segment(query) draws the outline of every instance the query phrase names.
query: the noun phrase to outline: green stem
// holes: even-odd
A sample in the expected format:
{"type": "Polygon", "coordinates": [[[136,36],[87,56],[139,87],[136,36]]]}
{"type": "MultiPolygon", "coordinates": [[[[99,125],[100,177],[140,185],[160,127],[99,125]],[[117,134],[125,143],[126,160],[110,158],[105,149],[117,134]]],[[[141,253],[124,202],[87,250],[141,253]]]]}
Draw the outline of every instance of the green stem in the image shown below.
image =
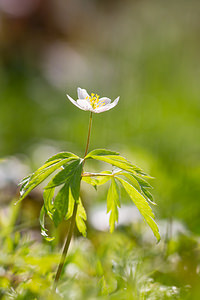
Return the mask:
{"type": "MultiPolygon", "coordinates": [[[[114,177],[114,174],[99,173],[92,173],[86,172],[82,174],[82,177],[94,177],[103,176],[107,176],[114,177]]],[[[116,172],[115,176],[117,174],[116,172]]]]}
{"type": "Polygon", "coordinates": [[[77,206],[78,206],[77,202],[75,202],[74,207],[73,214],[71,220],[70,226],[68,232],[67,237],[63,250],[61,258],[57,271],[54,281],[54,289],[56,288],[57,284],[58,281],[61,275],[61,274],[65,260],[69,247],[71,240],[74,228],[76,216],[77,210],[77,206]]]}
{"type": "MultiPolygon", "coordinates": [[[[74,229],[76,217],[77,210],[78,204],[79,203],[75,202],[74,207],[73,213],[70,224],[67,236],[63,250],[61,258],[56,274],[54,281],[53,288],[55,291],[58,282],[60,278],[65,261],[69,247],[74,229]]],[[[84,157],[87,155],[89,146],[91,132],[92,120],[92,111],[90,114],[89,124],[87,141],[86,146],[84,157]]],[[[84,166],[84,161],[83,164],[84,166]]]]}
{"type": "Polygon", "coordinates": [[[90,114],[89,123],[88,134],[86,147],[84,157],[85,158],[88,152],[89,145],[90,139],[91,130],[92,124],[92,111],[90,114]]]}

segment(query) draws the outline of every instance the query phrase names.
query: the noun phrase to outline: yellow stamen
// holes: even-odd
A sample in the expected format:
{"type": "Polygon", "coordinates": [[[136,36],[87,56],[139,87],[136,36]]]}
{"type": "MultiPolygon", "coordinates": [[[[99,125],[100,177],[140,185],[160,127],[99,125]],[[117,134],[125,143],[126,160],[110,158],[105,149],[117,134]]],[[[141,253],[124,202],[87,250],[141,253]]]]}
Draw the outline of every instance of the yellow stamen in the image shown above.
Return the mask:
{"type": "MultiPolygon", "coordinates": [[[[101,101],[100,103],[99,98],[100,96],[96,94],[92,93],[91,92],[91,96],[89,96],[89,100],[92,107],[94,109],[101,107],[105,105],[105,101],[101,101]]],[[[88,98],[87,96],[86,100],[88,98]]]]}

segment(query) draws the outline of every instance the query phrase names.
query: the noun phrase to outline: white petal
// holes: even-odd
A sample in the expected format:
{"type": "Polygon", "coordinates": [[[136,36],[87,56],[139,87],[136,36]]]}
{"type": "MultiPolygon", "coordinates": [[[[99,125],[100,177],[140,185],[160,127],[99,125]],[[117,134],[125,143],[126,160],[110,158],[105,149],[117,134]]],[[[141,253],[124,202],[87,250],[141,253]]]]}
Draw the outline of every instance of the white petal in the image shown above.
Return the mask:
{"type": "Polygon", "coordinates": [[[77,89],[78,97],[78,99],[86,99],[88,97],[89,99],[89,96],[86,90],[85,89],[81,89],[79,86],[77,89]]]}
{"type": "Polygon", "coordinates": [[[92,106],[90,104],[87,100],[82,100],[78,99],[77,102],[78,104],[82,109],[87,111],[88,110],[92,111],[90,110],[92,110],[92,106]]]}
{"type": "Polygon", "coordinates": [[[68,98],[74,105],[83,110],[86,110],[82,108],[84,107],[82,107],[73,99],[68,95],[67,96],[68,98]]]}
{"type": "Polygon", "coordinates": [[[95,113],[99,113],[110,110],[111,108],[115,107],[118,103],[120,97],[118,97],[111,103],[106,105],[95,109],[94,111],[95,113]]]}
{"type": "Polygon", "coordinates": [[[105,104],[106,105],[111,103],[111,99],[110,99],[106,97],[102,97],[101,99],[100,97],[98,104],[102,103],[103,101],[105,104]]]}

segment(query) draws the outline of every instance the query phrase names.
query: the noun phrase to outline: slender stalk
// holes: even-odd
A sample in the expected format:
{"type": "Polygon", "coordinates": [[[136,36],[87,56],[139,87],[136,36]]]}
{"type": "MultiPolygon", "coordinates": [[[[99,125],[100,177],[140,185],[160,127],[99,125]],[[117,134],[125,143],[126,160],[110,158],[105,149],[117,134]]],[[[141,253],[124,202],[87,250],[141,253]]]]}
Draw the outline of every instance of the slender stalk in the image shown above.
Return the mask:
{"type": "Polygon", "coordinates": [[[104,176],[108,176],[112,177],[115,175],[111,174],[108,174],[104,173],[106,174],[102,173],[92,173],[86,172],[82,174],[82,177],[91,177],[104,176]]]}
{"type": "Polygon", "coordinates": [[[88,134],[86,147],[84,157],[85,158],[88,152],[89,145],[90,139],[91,130],[92,124],[92,111],[90,114],[89,123],[88,134]]]}
{"type": "MultiPolygon", "coordinates": [[[[55,291],[58,282],[60,278],[64,264],[67,254],[72,237],[72,236],[74,229],[76,217],[77,210],[78,204],[76,201],[74,205],[73,215],[72,215],[70,224],[65,243],[62,254],[61,258],[56,274],[54,281],[53,288],[55,291]]],[[[92,111],[90,114],[89,124],[87,141],[86,146],[84,157],[87,155],[89,146],[91,132],[92,120],[92,111]]],[[[84,161],[83,164],[84,166],[84,161]]]]}
{"type": "Polygon", "coordinates": [[[61,275],[61,274],[65,260],[69,247],[71,240],[74,228],[76,216],[77,210],[77,206],[78,206],[76,202],[75,201],[73,214],[72,216],[70,226],[68,232],[67,237],[63,250],[61,258],[57,271],[54,281],[54,289],[56,288],[57,284],[58,281],[61,275]]]}

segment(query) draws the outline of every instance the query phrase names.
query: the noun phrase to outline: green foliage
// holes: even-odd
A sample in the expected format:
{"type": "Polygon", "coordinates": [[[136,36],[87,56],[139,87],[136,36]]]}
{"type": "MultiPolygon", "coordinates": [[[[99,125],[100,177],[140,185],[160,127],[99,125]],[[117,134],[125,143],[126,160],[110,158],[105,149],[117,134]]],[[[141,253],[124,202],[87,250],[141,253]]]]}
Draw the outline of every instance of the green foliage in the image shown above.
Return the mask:
{"type": "Polygon", "coordinates": [[[111,212],[110,215],[109,223],[110,225],[110,232],[112,233],[114,230],[115,226],[115,222],[118,222],[118,207],[120,207],[119,196],[119,192],[117,184],[114,178],[112,178],[111,181],[110,187],[108,191],[107,200],[107,213],[111,212]]]}
{"type": "MultiPolygon", "coordinates": [[[[166,6],[161,5],[161,1],[153,1],[151,6],[149,1],[128,1],[126,5],[120,6],[113,5],[111,13],[116,17],[113,25],[118,33],[117,37],[112,33],[113,29],[110,25],[110,18],[107,14],[108,1],[102,1],[103,9],[99,10],[99,1],[90,1],[94,14],[98,13],[101,24],[95,21],[93,29],[106,26],[108,30],[101,30],[99,35],[87,35],[90,24],[90,8],[86,11],[86,25],[80,27],[80,35],[89,37],[85,45],[85,51],[79,47],[79,37],[74,29],[64,37],[61,29],[61,35],[53,18],[50,20],[52,28],[56,27],[55,34],[52,38],[55,42],[64,41],[69,42],[69,35],[74,41],[74,50],[84,56],[86,62],[91,62],[91,50],[94,55],[92,65],[100,70],[102,64],[107,66],[108,61],[118,68],[114,75],[105,68],[96,77],[92,71],[87,76],[77,68],[74,68],[76,80],[101,93],[121,94],[122,101],[117,108],[110,113],[96,115],[95,128],[98,137],[91,140],[93,149],[105,144],[106,149],[119,149],[112,146],[119,144],[127,146],[122,150],[134,156],[139,166],[143,164],[145,171],[149,167],[156,178],[154,195],[159,201],[158,211],[161,218],[166,218],[170,215],[185,222],[190,230],[200,235],[200,222],[199,213],[200,209],[199,160],[200,139],[199,122],[199,101],[200,95],[199,82],[197,73],[200,68],[199,17],[200,1],[192,0],[190,1],[168,1],[166,6]],[[109,32],[109,42],[104,45],[109,32]],[[146,16],[147,10],[152,18],[146,16]],[[182,18],[189,14],[188,18],[182,18]]],[[[35,31],[34,22],[28,22],[30,28],[23,33],[21,43],[14,44],[19,33],[14,27],[12,36],[3,33],[0,69],[1,102],[0,119],[0,157],[22,153],[32,159],[33,153],[30,149],[35,149],[35,142],[46,143],[53,145],[62,145],[67,136],[71,144],[71,149],[82,149],[87,128],[87,113],[82,113],[66,103],[62,82],[58,85],[55,78],[43,71],[44,59],[35,62],[35,53],[30,45],[32,39],[30,33],[33,29],[38,53],[42,53],[45,48],[48,54],[51,47],[47,41],[46,48],[40,42],[41,34],[46,37],[49,33],[49,23],[43,26],[41,30],[35,31]]],[[[73,91],[71,75],[64,82],[64,87],[73,91]]],[[[4,32],[10,32],[9,23],[5,20],[4,32]]],[[[73,14],[69,11],[70,19],[76,20],[76,9],[73,14]]],[[[57,16],[57,9],[51,12],[57,16]]]]}
{"type": "Polygon", "coordinates": [[[20,197],[19,201],[23,200],[31,191],[41,183],[50,175],[61,167],[66,165],[66,164],[72,160],[80,159],[78,157],[68,152],[64,152],[52,157],[41,167],[35,172],[32,174],[24,178],[20,183],[22,185],[20,191],[20,197]]]}
{"type": "Polygon", "coordinates": [[[85,159],[91,158],[106,162],[112,165],[133,173],[139,173],[145,175],[145,173],[139,168],[129,162],[123,157],[119,155],[119,153],[107,150],[101,149],[98,149],[91,151],[86,157],[85,159]]]}
{"type": "Polygon", "coordinates": [[[148,203],[142,195],[129,183],[123,179],[119,177],[116,177],[121,183],[128,194],[146,221],[152,230],[154,234],[158,241],[160,240],[159,230],[157,225],[154,220],[154,215],[148,203]]]}
{"type": "Polygon", "coordinates": [[[40,219],[41,229],[41,233],[47,240],[51,240],[54,238],[49,238],[47,234],[47,230],[44,225],[45,221],[45,215],[47,214],[53,221],[56,227],[65,219],[70,218],[73,212],[74,201],[78,201],[79,197],[82,168],[83,161],[77,156],[71,153],[67,152],[62,152],[55,155],[46,161],[44,165],[31,175],[26,177],[20,182],[21,186],[20,193],[21,197],[20,197],[19,201],[23,200],[28,194],[32,190],[41,183],[49,176],[57,170],[57,173],[49,182],[44,189],[43,197],[44,199],[44,205],[41,210],[40,219]],[[61,185],[63,185],[56,195],[54,198],[55,188],[61,185]]]}
{"type": "MultiPolygon", "coordinates": [[[[80,185],[82,168],[82,164],[81,160],[79,160],[75,162],[64,168],[64,170],[59,173],[55,176],[53,180],[54,180],[55,183],[55,178],[57,176],[56,180],[56,184],[59,185],[63,183],[65,183],[64,185],[58,193],[55,198],[53,204],[54,204],[54,208],[53,219],[55,226],[57,226],[61,223],[63,219],[67,219],[67,213],[69,217],[73,211],[72,209],[73,205],[70,206],[70,213],[69,211],[69,197],[71,201],[72,203],[72,198],[74,199],[73,203],[78,202],[80,189],[80,185]],[[65,177],[61,176],[59,176],[60,173],[64,173],[62,172],[65,171],[65,177]],[[71,191],[70,198],[69,195],[69,189],[71,191]]],[[[53,186],[48,184],[46,188],[49,189],[55,186],[53,182],[53,186]]]]}
{"type": "Polygon", "coordinates": [[[85,210],[83,206],[80,198],[79,198],[77,211],[76,218],[76,224],[79,231],[85,238],[86,236],[86,226],[84,220],[85,222],[87,220],[87,216],[85,210]]]}
{"type": "Polygon", "coordinates": [[[68,220],[70,217],[71,219],[71,217],[73,213],[75,201],[71,191],[71,187],[69,187],[68,207],[67,212],[65,216],[65,220],[68,220]]]}
{"type": "Polygon", "coordinates": [[[54,200],[53,205],[54,212],[53,213],[53,220],[56,227],[60,224],[65,217],[67,212],[68,212],[69,190],[69,185],[70,184],[66,183],[64,185],[59,191],[54,200]]]}
{"type": "Polygon", "coordinates": [[[71,163],[64,166],[63,165],[63,170],[60,171],[53,177],[45,188],[46,189],[50,189],[56,187],[65,183],[69,183],[74,175],[75,171],[79,165],[80,163],[80,159],[76,159],[78,160],[74,161],[71,163]]]}
{"type": "Polygon", "coordinates": [[[50,218],[52,218],[53,212],[53,200],[55,189],[56,188],[53,188],[49,189],[44,189],[43,196],[44,202],[44,206],[47,213],[50,218]]]}
{"type": "Polygon", "coordinates": [[[111,179],[112,173],[111,171],[102,171],[104,172],[95,173],[97,174],[93,173],[92,174],[90,173],[84,172],[83,177],[82,175],[82,180],[87,183],[93,186],[94,186],[95,189],[97,189],[97,186],[103,185],[111,179]],[[94,177],[95,175],[95,179],[94,177]]]}
{"type": "Polygon", "coordinates": [[[55,269],[60,258],[56,243],[33,242],[32,237],[28,237],[29,229],[26,224],[21,224],[20,229],[17,223],[19,212],[18,206],[11,205],[6,208],[9,213],[5,224],[2,222],[4,211],[0,211],[0,263],[1,267],[0,282],[0,296],[1,300],[16,299],[24,300],[29,299],[51,300],[70,299],[78,300],[83,299],[97,299],[101,300],[122,299],[133,299],[137,300],[144,299],[150,300],[157,299],[173,299],[177,300],[198,299],[200,295],[199,284],[199,275],[197,271],[199,263],[199,237],[181,234],[175,237],[169,235],[167,241],[163,239],[160,244],[154,245],[145,239],[141,239],[143,227],[125,226],[112,234],[90,230],[90,239],[76,239],[66,260],[63,275],[58,285],[56,293],[50,288],[55,269]]]}
{"type": "Polygon", "coordinates": [[[49,237],[47,233],[48,231],[45,227],[45,209],[44,205],[43,205],[40,212],[40,218],[39,218],[41,229],[41,234],[47,241],[51,241],[54,240],[54,237],[49,237]]]}
{"type": "MultiPolygon", "coordinates": [[[[109,188],[107,199],[107,212],[111,211],[110,218],[110,231],[113,232],[115,224],[115,222],[118,222],[118,207],[120,207],[119,200],[119,192],[114,178],[120,182],[143,217],[144,219],[150,227],[158,241],[160,240],[160,236],[158,227],[154,220],[155,218],[151,208],[148,203],[149,202],[153,203],[153,199],[151,194],[148,190],[152,186],[143,178],[150,178],[150,176],[145,173],[139,168],[135,166],[117,153],[112,151],[102,149],[94,150],[87,155],[85,159],[89,159],[90,158],[103,161],[112,165],[118,168],[111,174],[105,174],[108,180],[112,178],[110,189],[109,188]],[[129,182],[120,177],[126,177],[129,182]]],[[[98,185],[98,178],[95,184],[98,185]]],[[[90,182],[93,186],[94,182],[90,182]]]]}
{"type": "Polygon", "coordinates": [[[53,240],[47,236],[47,230],[45,227],[45,215],[49,216],[56,227],[64,220],[68,219],[72,216],[75,202],[78,204],[76,218],[76,224],[78,229],[83,236],[86,236],[86,227],[85,222],[87,218],[86,213],[80,198],[80,185],[81,179],[91,185],[95,187],[102,185],[111,180],[110,186],[108,190],[107,201],[107,213],[110,213],[109,223],[111,232],[114,232],[115,225],[118,221],[118,209],[120,206],[120,192],[116,180],[120,182],[143,217],[152,230],[158,241],[160,240],[159,230],[154,220],[154,215],[147,201],[152,202],[152,196],[148,189],[152,188],[150,184],[144,179],[151,178],[139,168],[132,164],[125,158],[121,156],[116,152],[103,149],[97,149],[92,151],[83,159],[71,153],[67,152],[59,153],[50,158],[47,162],[34,173],[21,181],[21,196],[19,201],[23,199],[29,192],[54,172],[58,172],[50,179],[49,183],[45,186],[43,195],[44,201],[44,205],[42,208],[40,217],[41,231],[42,235],[48,240],[53,240]],[[112,171],[105,171],[98,173],[93,173],[83,172],[83,163],[89,159],[93,159],[103,161],[110,164],[116,168],[112,171]],[[55,196],[55,188],[62,186],[55,196]]]}

